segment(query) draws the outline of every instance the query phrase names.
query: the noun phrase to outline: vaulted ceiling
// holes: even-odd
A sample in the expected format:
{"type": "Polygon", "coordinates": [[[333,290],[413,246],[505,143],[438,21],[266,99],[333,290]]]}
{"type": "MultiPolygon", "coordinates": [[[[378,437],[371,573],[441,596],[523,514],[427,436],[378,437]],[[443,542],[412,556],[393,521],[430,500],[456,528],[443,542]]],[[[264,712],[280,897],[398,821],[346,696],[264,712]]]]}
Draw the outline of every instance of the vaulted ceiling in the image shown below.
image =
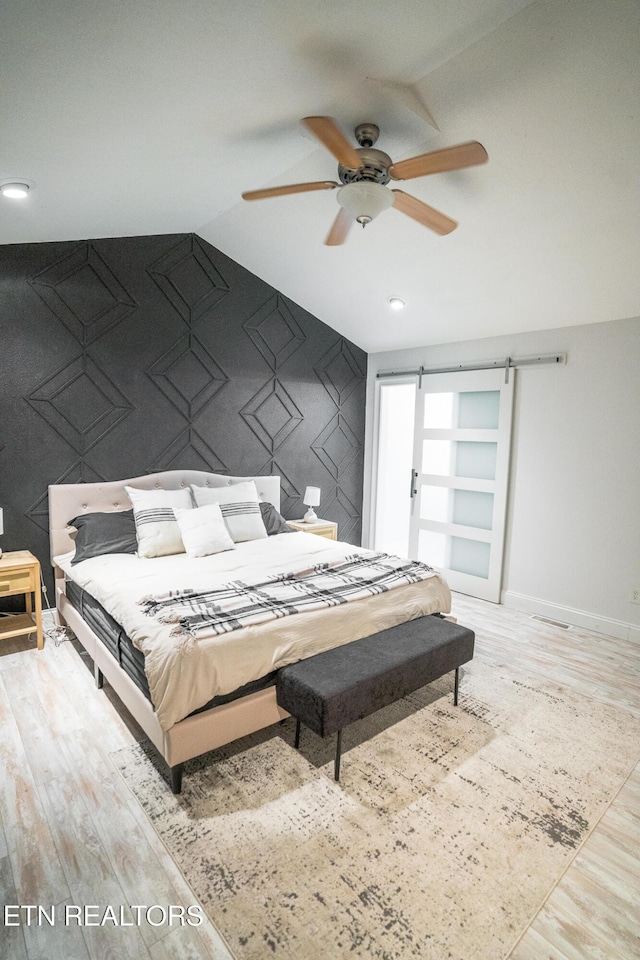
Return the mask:
{"type": "Polygon", "coordinates": [[[0,243],[16,243],[194,231],[365,349],[373,351],[639,316],[640,6],[636,0],[375,0],[83,0],[4,0],[0,25],[0,181],[23,178],[34,184],[26,202],[0,199],[0,243]],[[317,192],[247,203],[240,198],[243,190],[302,181],[336,179],[336,161],[298,122],[307,115],[332,115],[350,139],[357,122],[374,121],[382,128],[378,147],[397,160],[475,138],[487,147],[488,165],[406,181],[399,186],[459,222],[458,230],[442,238],[391,208],[364,229],[354,228],[344,246],[328,247],[322,243],[338,209],[335,191],[317,192]],[[402,313],[390,313],[387,298],[401,296],[408,305],[402,313]]]}

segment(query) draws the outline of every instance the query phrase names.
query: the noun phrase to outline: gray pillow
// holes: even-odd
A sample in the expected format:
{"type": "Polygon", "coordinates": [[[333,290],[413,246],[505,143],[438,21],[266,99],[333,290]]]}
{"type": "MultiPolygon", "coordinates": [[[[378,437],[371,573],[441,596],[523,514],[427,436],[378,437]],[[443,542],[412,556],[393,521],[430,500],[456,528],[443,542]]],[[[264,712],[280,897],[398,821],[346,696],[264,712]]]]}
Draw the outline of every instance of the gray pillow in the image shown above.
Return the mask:
{"type": "Polygon", "coordinates": [[[76,528],[77,534],[75,541],[75,555],[71,561],[72,565],[87,559],[97,556],[116,553],[135,554],[138,548],[135,523],[132,510],[103,513],[98,512],[83,514],[69,521],[68,525],[76,528]]]}
{"type": "Polygon", "coordinates": [[[260,508],[263,522],[267,531],[268,537],[282,533],[293,533],[297,532],[293,528],[289,527],[285,519],[272,504],[265,502],[260,502],[260,508]]]}

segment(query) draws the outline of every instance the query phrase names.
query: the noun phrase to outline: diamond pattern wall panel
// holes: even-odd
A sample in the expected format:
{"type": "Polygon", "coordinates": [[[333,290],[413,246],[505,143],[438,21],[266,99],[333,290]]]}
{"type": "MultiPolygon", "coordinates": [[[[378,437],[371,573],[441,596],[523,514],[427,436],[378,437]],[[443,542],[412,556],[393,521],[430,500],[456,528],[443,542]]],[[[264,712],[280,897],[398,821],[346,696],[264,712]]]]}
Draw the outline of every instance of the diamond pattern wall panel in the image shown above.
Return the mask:
{"type": "Polygon", "coordinates": [[[29,403],[49,425],[79,453],[85,453],[132,412],[132,406],[108,377],[88,356],[84,355],[77,358],[50,378],[29,396],[29,403]]]}
{"type": "Polygon", "coordinates": [[[201,470],[225,474],[230,472],[217,455],[200,435],[194,427],[186,427],[160,454],[148,467],[146,472],[153,473],[165,470],[182,469],[187,462],[190,469],[201,470]]]}
{"type": "Polygon", "coordinates": [[[92,343],[131,314],[137,304],[111,270],[91,243],[82,243],[70,254],[64,257],[31,279],[32,287],[54,314],[84,346],[92,343]]]}
{"type": "Polygon", "coordinates": [[[281,296],[277,295],[268,300],[243,326],[248,335],[263,357],[275,372],[289,357],[304,344],[306,337],[281,296]]]}
{"type": "Polygon", "coordinates": [[[207,252],[206,245],[192,234],[180,241],[167,253],[147,269],[161,290],[183,319],[190,325],[210,310],[229,292],[229,288],[207,252]]]}
{"type": "Polygon", "coordinates": [[[165,395],[186,418],[191,419],[199,413],[228,381],[228,377],[196,337],[190,334],[183,337],[165,354],[149,368],[148,373],[151,378],[165,395]]]}
{"type": "Polygon", "coordinates": [[[303,415],[281,382],[276,379],[268,382],[241,410],[240,414],[269,452],[274,452],[303,420],[303,415]]]}
{"type": "Polygon", "coordinates": [[[341,539],[350,539],[356,532],[359,540],[361,523],[361,509],[351,501],[340,487],[336,487],[326,503],[325,510],[338,524],[341,539]]]}
{"type": "Polygon", "coordinates": [[[358,456],[362,449],[362,442],[349,425],[345,417],[341,414],[337,414],[328,424],[312,444],[311,447],[328,471],[336,480],[340,479],[358,456]]]}
{"type": "Polygon", "coordinates": [[[48,573],[48,484],[59,482],[86,482],[127,477],[178,467],[238,475],[278,473],[282,478],[282,513],[289,518],[301,517],[303,489],[311,483],[323,490],[319,516],[338,521],[340,538],[359,541],[363,469],[365,354],[297,305],[193,234],[0,246],[0,277],[5,295],[0,301],[0,323],[3,329],[3,374],[0,380],[0,501],[5,509],[4,550],[32,548],[48,573]]]}
{"type": "Polygon", "coordinates": [[[338,407],[342,406],[363,381],[364,374],[347,342],[341,338],[324,356],[314,369],[325,388],[338,407]]]}

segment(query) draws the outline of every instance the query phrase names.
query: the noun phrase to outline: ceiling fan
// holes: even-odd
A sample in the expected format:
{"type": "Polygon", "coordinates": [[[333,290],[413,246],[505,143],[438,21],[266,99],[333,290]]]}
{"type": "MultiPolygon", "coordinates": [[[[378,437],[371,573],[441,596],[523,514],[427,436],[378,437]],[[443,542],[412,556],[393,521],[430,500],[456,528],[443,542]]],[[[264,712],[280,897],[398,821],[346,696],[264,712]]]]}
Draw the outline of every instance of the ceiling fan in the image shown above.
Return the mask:
{"type": "Polygon", "coordinates": [[[354,129],[359,148],[353,148],[331,117],[306,117],[301,122],[338,160],[338,175],[341,182],[319,181],[281,186],[244,192],[242,198],[249,201],[291,194],[339,188],[337,198],[341,208],[325,240],[326,245],[340,245],[344,242],[353,223],[358,222],[364,227],[380,213],[391,206],[442,236],[456,229],[457,222],[423,202],[399,189],[388,189],[386,185],[392,180],[403,180],[480,164],[488,160],[487,152],[481,144],[474,141],[430,152],[396,163],[384,152],[374,148],[380,132],[375,123],[361,123],[354,129]]]}

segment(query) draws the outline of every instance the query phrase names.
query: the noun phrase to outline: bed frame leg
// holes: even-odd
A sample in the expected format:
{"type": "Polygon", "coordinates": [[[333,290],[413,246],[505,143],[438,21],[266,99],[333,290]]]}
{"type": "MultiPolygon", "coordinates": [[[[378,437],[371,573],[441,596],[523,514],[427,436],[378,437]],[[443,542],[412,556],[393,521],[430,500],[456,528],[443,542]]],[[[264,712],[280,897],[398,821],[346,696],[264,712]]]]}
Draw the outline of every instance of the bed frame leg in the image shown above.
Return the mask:
{"type": "Polygon", "coordinates": [[[102,689],[104,680],[103,673],[94,661],[94,677],[96,686],[98,689],[102,689]]]}
{"type": "Polygon", "coordinates": [[[456,707],[458,704],[459,680],[459,668],[455,669],[454,693],[454,698],[453,702],[456,707]]]}
{"type": "Polygon", "coordinates": [[[169,768],[171,787],[172,793],[175,795],[180,795],[182,788],[183,762],[176,765],[169,768]]]}

